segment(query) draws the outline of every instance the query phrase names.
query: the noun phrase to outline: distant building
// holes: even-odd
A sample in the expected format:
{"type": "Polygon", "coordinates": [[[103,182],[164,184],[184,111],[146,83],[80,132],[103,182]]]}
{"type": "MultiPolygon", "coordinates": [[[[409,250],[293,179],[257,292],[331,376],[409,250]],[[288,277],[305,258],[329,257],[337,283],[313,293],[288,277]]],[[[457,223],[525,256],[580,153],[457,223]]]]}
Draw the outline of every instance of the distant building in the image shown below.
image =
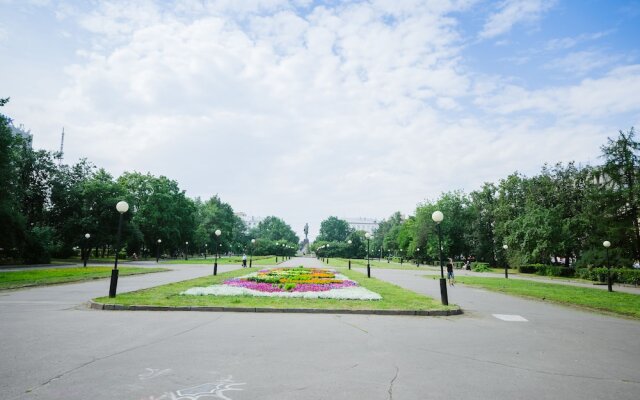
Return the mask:
{"type": "Polygon", "coordinates": [[[9,123],[9,128],[13,135],[19,137],[23,138],[30,148],[32,145],[32,135],[30,131],[31,130],[25,130],[24,125],[20,124],[18,127],[14,126],[12,122],[9,123]]]}
{"type": "Polygon", "coordinates": [[[250,230],[257,227],[258,225],[264,218],[252,216],[247,216],[247,214],[243,212],[238,212],[234,214],[239,217],[245,224],[248,230],[250,230]]]}
{"type": "Polygon", "coordinates": [[[357,231],[364,231],[373,234],[380,224],[377,220],[369,218],[343,218],[349,225],[349,227],[357,231]]]}

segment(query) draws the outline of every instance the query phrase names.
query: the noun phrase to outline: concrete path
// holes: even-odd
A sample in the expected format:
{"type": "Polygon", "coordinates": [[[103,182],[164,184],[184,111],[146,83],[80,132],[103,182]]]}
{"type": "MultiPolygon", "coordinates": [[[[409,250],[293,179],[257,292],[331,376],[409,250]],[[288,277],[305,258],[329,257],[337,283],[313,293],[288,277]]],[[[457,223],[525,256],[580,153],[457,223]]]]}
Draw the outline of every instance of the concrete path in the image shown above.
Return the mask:
{"type": "MultiPolygon", "coordinates": [[[[459,286],[450,289],[450,302],[462,305],[467,314],[449,317],[414,317],[342,315],[169,312],[121,312],[89,310],[84,304],[88,299],[108,293],[108,279],[92,282],[0,292],[0,399],[214,399],[559,399],[637,399],[640,392],[640,323],[459,286]]],[[[211,266],[177,265],[172,272],[120,278],[119,292],[210,274],[211,266]]],[[[421,277],[422,272],[373,269],[372,275],[439,299],[438,281],[421,277]]],[[[321,266],[315,259],[293,259],[285,265],[321,266]]]]}

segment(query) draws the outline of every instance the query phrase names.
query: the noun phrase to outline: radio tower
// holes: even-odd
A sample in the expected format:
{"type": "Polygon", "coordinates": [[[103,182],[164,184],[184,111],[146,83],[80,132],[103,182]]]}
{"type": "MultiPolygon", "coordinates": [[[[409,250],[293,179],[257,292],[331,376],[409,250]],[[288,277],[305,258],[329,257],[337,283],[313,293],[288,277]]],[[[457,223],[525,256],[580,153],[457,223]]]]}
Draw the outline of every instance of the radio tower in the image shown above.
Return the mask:
{"type": "Polygon", "coordinates": [[[65,135],[64,128],[63,126],[61,137],[60,152],[59,150],[58,161],[59,165],[61,164],[63,157],[64,135],[65,135]]]}

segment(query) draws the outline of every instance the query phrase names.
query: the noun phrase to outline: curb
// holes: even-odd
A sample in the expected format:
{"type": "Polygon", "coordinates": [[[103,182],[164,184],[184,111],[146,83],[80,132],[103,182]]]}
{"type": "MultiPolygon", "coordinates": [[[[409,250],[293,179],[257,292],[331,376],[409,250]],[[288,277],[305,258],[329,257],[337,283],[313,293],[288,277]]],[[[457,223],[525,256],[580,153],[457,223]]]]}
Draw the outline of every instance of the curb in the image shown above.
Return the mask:
{"type": "Polygon", "coordinates": [[[293,309],[261,308],[231,307],[183,306],[170,307],[168,306],[124,305],[97,303],[92,300],[89,304],[90,309],[105,310],[130,311],[186,311],[209,312],[244,312],[267,313],[298,313],[321,314],[352,314],[375,315],[425,316],[440,316],[463,315],[462,309],[452,310],[435,310],[431,311],[419,310],[351,310],[329,309],[293,309]]]}

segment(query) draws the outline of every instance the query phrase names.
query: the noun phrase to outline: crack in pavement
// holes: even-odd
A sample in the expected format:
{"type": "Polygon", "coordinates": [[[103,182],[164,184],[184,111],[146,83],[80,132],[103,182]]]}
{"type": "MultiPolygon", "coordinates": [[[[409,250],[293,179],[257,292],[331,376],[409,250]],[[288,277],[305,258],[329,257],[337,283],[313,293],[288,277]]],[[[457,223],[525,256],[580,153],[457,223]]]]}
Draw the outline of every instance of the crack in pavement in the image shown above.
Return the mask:
{"type": "Polygon", "coordinates": [[[399,374],[399,368],[396,364],[395,369],[396,367],[396,372],[394,377],[393,378],[390,382],[389,388],[388,391],[389,396],[388,399],[391,400],[392,400],[393,396],[392,392],[394,383],[397,378],[399,374]]]}
{"type": "MultiPolygon", "coordinates": [[[[119,351],[102,357],[96,358],[61,373],[34,387],[27,389],[24,393],[30,393],[47,385],[54,381],[62,378],[65,376],[83,368],[98,361],[101,361],[116,356],[145,347],[151,346],[176,337],[190,332],[219,320],[223,316],[218,316],[217,318],[197,325],[188,329],[181,331],[166,337],[161,338],[152,342],[142,344],[119,351]]],[[[19,396],[13,398],[15,399],[19,398],[19,396]]]]}
{"type": "Polygon", "coordinates": [[[369,334],[370,333],[366,330],[362,328],[361,328],[356,325],[343,320],[341,316],[336,315],[335,318],[340,322],[356,329],[367,334],[369,334]]]}
{"type": "Polygon", "coordinates": [[[617,382],[640,384],[640,381],[625,379],[620,379],[600,377],[594,376],[573,374],[558,372],[553,372],[509,364],[496,361],[480,359],[473,357],[450,353],[429,349],[419,349],[426,352],[431,353],[460,358],[477,362],[496,365],[508,368],[552,376],[556,376],[576,378],[589,379],[602,381],[617,382]]]}

